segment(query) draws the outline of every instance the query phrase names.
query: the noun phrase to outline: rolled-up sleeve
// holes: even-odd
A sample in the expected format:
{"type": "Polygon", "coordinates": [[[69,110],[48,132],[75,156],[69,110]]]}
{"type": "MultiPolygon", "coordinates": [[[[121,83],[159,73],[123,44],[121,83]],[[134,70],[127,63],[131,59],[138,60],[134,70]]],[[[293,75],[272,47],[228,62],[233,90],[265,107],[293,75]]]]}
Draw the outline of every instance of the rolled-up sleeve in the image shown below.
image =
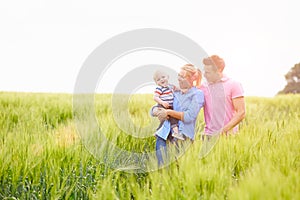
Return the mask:
{"type": "Polygon", "coordinates": [[[200,110],[203,107],[204,103],[204,95],[202,91],[198,90],[191,96],[189,103],[188,101],[189,105],[186,110],[183,111],[184,115],[183,121],[186,123],[189,123],[194,122],[197,117],[200,110]]]}

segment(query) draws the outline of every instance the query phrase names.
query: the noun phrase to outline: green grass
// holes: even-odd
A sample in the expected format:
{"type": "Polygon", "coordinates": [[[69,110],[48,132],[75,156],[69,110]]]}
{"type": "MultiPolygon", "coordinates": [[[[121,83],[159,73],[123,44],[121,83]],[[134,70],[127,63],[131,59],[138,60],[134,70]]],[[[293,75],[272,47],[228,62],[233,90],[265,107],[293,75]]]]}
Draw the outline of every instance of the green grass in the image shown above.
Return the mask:
{"type": "MultiPolygon", "coordinates": [[[[72,95],[66,94],[41,94],[0,92],[0,199],[300,199],[300,95],[279,96],[272,98],[246,97],[247,116],[242,124],[238,135],[229,137],[220,137],[215,147],[205,158],[199,159],[201,148],[203,144],[198,133],[195,142],[180,159],[164,169],[141,173],[133,171],[123,171],[120,165],[125,164],[132,164],[132,161],[120,160],[120,155],[111,152],[104,146],[100,152],[100,157],[94,157],[84,145],[83,138],[78,132],[78,128],[73,116],[72,103],[72,95]],[[111,168],[111,164],[118,162],[117,167],[111,168]]],[[[114,117],[112,110],[112,96],[108,94],[95,96],[95,112],[99,130],[105,135],[109,142],[115,144],[119,148],[140,153],[154,151],[155,139],[151,136],[158,123],[149,116],[149,108],[154,104],[151,95],[136,95],[130,98],[128,104],[124,105],[120,103],[120,112],[114,117]],[[134,136],[127,135],[129,129],[134,136]]],[[[203,128],[203,118],[200,112],[198,127],[203,128]]],[[[124,169],[130,169],[131,165],[126,165],[124,169]]]]}

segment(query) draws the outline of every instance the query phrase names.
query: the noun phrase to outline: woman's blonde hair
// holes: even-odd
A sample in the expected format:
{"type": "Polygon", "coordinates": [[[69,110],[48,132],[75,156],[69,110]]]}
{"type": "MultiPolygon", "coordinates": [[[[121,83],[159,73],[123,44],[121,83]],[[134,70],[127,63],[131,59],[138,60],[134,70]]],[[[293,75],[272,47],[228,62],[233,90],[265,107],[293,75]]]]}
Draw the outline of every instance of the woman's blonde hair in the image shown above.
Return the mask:
{"type": "Polygon", "coordinates": [[[201,70],[197,68],[192,64],[187,64],[185,65],[184,66],[180,68],[188,73],[186,75],[189,77],[190,77],[193,82],[193,86],[198,87],[200,87],[202,78],[202,74],[201,70]]]}

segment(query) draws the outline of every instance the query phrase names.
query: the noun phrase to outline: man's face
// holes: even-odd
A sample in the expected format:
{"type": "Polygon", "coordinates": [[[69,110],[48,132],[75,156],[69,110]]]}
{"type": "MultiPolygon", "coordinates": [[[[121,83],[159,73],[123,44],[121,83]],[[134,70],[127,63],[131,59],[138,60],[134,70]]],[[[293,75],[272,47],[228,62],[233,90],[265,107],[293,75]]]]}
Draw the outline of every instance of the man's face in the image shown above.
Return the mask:
{"type": "Polygon", "coordinates": [[[209,83],[214,83],[220,80],[221,78],[221,73],[218,72],[217,68],[212,65],[205,65],[204,68],[204,76],[208,82],[209,83]]]}

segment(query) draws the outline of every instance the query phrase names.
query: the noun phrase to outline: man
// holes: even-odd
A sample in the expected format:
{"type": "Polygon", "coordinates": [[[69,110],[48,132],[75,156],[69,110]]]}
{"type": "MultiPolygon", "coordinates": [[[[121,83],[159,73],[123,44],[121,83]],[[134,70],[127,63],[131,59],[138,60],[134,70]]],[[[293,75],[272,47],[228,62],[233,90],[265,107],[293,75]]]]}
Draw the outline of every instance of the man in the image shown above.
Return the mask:
{"type": "Polygon", "coordinates": [[[203,59],[204,69],[204,76],[208,82],[203,84],[200,88],[204,93],[205,98],[204,111],[204,116],[206,124],[204,134],[209,136],[220,133],[225,134],[236,133],[238,130],[238,125],[245,117],[245,105],[244,94],[242,86],[239,82],[235,81],[223,74],[225,63],[223,59],[216,55],[211,56],[203,59]]]}

